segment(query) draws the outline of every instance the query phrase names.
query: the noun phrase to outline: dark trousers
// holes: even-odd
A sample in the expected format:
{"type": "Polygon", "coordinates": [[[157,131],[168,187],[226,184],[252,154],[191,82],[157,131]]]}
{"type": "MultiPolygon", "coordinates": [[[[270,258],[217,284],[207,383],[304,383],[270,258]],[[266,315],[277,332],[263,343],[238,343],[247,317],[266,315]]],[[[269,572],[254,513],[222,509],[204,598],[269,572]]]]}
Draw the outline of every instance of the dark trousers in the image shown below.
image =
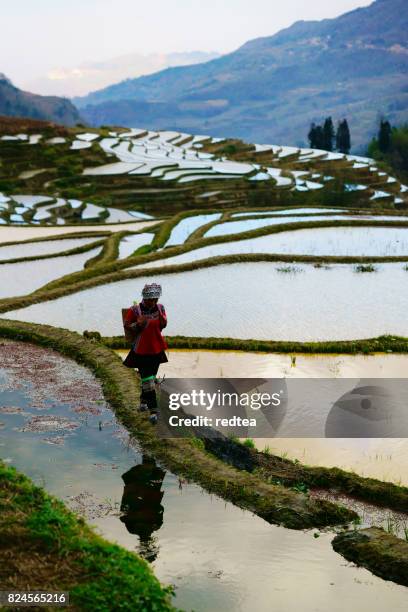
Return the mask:
{"type": "Polygon", "coordinates": [[[142,380],[142,386],[141,401],[146,403],[148,407],[151,412],[157,412],[157,400],[154,381],[153,379],[144,382],[144,379],[154,376],[155,377],[158,371],[160,363],[152,363],[148,364],[140,364],[138,368],[139,373],[142,380]]]}

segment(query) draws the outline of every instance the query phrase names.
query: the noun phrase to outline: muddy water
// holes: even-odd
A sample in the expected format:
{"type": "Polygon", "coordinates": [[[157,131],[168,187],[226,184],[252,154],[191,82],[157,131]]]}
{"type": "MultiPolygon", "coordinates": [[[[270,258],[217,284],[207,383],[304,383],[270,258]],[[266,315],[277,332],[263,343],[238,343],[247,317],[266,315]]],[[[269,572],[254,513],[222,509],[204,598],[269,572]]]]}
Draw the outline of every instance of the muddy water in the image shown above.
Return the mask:
{"type": "MultiPolygon", "coordinates": [[[[312,355],[302,354],[262,353],[257,352],[174,349],[169,349],[169,362],[160,366],[160,373],[170,377],[203,378],[234,377],[307,378],[406,378],[408,370],[408,355],[400,354],[353,355],[341,354],[318,354],[312,355]]],[[[118,349],[117,353],[122,357],[126,356],[128,351],[118,349]]]]}
{"type": "MultiPolygon", "coordinates": [[[[299,354],[295,355],[281,354],[249,353],[234,351],[215,351],[171,350],[169,354],[169,362],[161,366],[159,374],[167,377],[204,378],[230,377],[309,378],[405,378],[408,370],[408,355],[386,354],[379,354],[371,356],[355,355],[311,355],[299,354]]],[[[310,465],[335,466],[354,471],[362,475],[408,485],[408,439],[389,439],[297,438],[275,438],[271,439],[256,439],[255,442],[262,451],[266,445],[276,454],[299,460],[310,465]]],[[[305,413],[305,421],[311,421],[315,415],[305,413]]],[[[123,359],[127,351],[117,351],[123,359]]]]}
{"type": "Polygon", "coordinates": [[[159,580],[176,585],[176,603],[179,607],[200,612],[227,611],[268,611],[272,608],[284,612],[298,612],[301,593],[301,611],[319,611],[381,612],[388,607],[398,612],[405,610],[407,589],[382,580],[349,564],[331,548],[332,533],[323,533],[317,539],[312,532],[297,532],[269,525],[262,520],[202,491],[199,487],[181,481],[142,455],[116,421],[103,400],[100,386],[86,369],[50,351],[15,342],[0,346],[0,398],[2,429],[0,435],[1,455],[84,515],[109,539],[117,541],[130,550],[141,552],[149,559],[159,580]]]}
{"type": "Polygon", "coordinates": [[[374,438],[368,439],[334,438],[330,439],[318,438],[275,438],[271,439],[259,439],[253,440],[261,451],[268,446],[271,453],[292,459],[296,459],[308,465],[315,465],[329,467],[340,467],[349,471],[354,471],[362,476],[375,478],[408,486],[408,440],[399,438],[374,438]]]}

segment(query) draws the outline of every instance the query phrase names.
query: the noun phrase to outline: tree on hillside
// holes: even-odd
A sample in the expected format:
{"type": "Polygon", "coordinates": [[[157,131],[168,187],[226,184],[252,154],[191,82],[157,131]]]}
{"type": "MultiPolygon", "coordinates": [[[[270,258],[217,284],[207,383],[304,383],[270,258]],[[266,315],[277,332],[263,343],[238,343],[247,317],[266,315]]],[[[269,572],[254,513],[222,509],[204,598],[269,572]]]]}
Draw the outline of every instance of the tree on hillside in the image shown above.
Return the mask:
{"type": "Polygon", "coordinates": [[[311,149],[324,149],[324,131],[321,125],[317,125],[312,122],[308,137],[311,149]]]}
{"type": "Polygon", "coordinates": [[[310,127],[309,133],[308,134],[308,138],[310,145],[311,148],[316,148],[316,124],[313,122],[310,127]]]}
{"type": "Polygon", "coordinates": [[[390,164],[396,170],[403,176],[405,181],[407,180],[408,176],[408,123],[397,128],[392,128],[391,141],[391,145],[389,154],[390,164]]]}
{"type": "Polygon", "coordinates": [[[336,147],[339,152],[346,154],[350,152],[351,145],[351,141],[350,132],[347,120],[345,119],[338,123],[337,131],[336,136],[336,147]]]}
{"type": "Polygon", "coordinates": [[[386,153],[390,150],[392,129],[390,124],[388,120],[382,119],[381,118],[378,136],[378,143],[379,149],[382,153],[386,153]]]}
{"type": "Polygon", "coordinates": [[[315,148],[320,149],[324,149],[324,132],[322,126],[318,125],[319,126],[316,126],[315,136],[316,144],[315,148]]]}
{"type": "Polygon", "coordinates": [[[323,135],[324,145],[322,148],[328,151],[333,151],[334,144],[335,138],[335,132],[333,122],[331,117],[327,117],[325,121],[323,128],[323,135]]]}
{"type": "MultiPolygon", "coordinates": [[[[308,134],[308,138],[311,148],[316,149],[320,149],[328,151],[333,151],[336,140],[336,135],[333,123],[332,117],[327,117],[323,126],[312,123],[308,134]]],[[[343,139],[345,138],[348,128],[347,126],[347,131],[343,125],[342,128],[343,139]]],[[[346,125],[347,125],[347,121],[345,121],[346,125]]]]}
{"type": "MultiPolygon", "coordinates": [[[[368,147],[367,155],[379,161],[383,162],[388,165],[387,172],[395,172],[402,182],[408,182],[408,124],[397,127],[393,127],[390,134],[388,127],[384,125],[380,126],[377,136],[373,138],[368,147]],[[380,148],[380,134],[384,139],[382,146],[387,145],[387,152],[383,152],[380,148]],[[389,138],[388,145],[385,140],[389,138]]],[[[380,124],[388,123],[382,120],[380,124]]]]}

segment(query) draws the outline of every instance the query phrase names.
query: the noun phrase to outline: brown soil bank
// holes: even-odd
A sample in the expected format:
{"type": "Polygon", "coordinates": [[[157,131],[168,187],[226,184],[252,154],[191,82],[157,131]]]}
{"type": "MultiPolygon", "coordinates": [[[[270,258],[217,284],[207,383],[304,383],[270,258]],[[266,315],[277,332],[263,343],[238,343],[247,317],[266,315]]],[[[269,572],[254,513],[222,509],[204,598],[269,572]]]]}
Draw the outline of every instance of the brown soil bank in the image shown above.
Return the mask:
{"type": "Polygon", "coordinates": [[[104,346],[86,339],[78,334],[54,327],[4,320],[0,320],[0,337],[32,342],[55,349],[89,367],[102,382],[104,394],[121,422],[140,441],[141,445],[171,470],[195,481],[209,491],[217,494],[239,506],[253,512],[271,523],[295,529],[303,529],[348,523],[357,518],[357,514],[342,506],[323,500],[311,499],[305,494],[268,482],[254,474],[238,470],[205,451],[201,441],[193,439],[166,440],[158,438],[155,428],[150,424],[146,415],[138,412],[139,398],[139,381],[133,371],[126,369],[117,355],[104,346]]]}
{"type": "Polygon", "coordinates": [[[332,543],[334,550],[346,558],[346,559],[366,568],[379,577],[392,581],[408,587],[408,542],[387,533],[382,529],[375,527],[370,528],[343,533],[338,535],[333,539],[332,543]]]}
{"type": "Polygon", "coordinates": [[[215,439],[205,439],[205,445],[206,449],[225,462],[235,466],[239,469],[248,471],[269,482],[278,482],[288,487],[322,488],[329,491],[341,492],[352,497],[397,511],[408,512],[408,488],[391,483],[365,477],[337,468],[316,467],[303,465],[299,462],[258,451],[247,447],[234,440],[219,436],[215,439]]]}
{"type": "Polygon", "coordinates": [[[0,118],[0,133],[17,134],[22,132],[29,133],[42,131],[48,129],[52,129],[53,133],[63,136],[68,134],[68,130],[63,126],[47,121],[21,117],[12,117],[1,115],[0,118]]]}

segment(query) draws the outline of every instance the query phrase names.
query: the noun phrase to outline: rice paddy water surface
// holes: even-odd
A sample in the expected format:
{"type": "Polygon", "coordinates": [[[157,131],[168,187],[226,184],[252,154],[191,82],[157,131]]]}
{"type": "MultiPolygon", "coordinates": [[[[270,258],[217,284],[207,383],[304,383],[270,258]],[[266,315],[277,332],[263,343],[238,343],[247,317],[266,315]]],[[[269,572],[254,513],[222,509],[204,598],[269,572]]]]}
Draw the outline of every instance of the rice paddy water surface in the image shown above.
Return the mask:
{"type": "Polygon", "coordinates": [[[0,298],[11,297],[28,294],[48,283],[64,275],[78,271],[82,269],[87,261],[97,255],[100,251],[101,247],[86,252],[74,255],[29,261],[25,261],[17,263],[0,265],[0,298]]]}
{"type": "Polygon", "coordinates": [[[122,335],[121,309],[139,299],[144,284],[153,278],[163,286],[163,303],[167,306],[169,322],[166,332],[171,335],[277,340],[312,341],[341,340],[376,337],[385,334],[408,336],[408,292],[401,291],[408,281],[408,273],[402,264],[382,264],[375,273],[358,273],[351,265],[333,265],[328,269],[316,268],[312,265],[287,265],[258,262],[225,265],[166,275],[157,274],[111,283],[3,314],[3,317],[63,327],[74,331],[95,330],[106,336],[122,335]]]}
{"type": "Polygon", "coordinates": [[[323,533],[316,539],[313,531],[301,532],[273,526],[259,518],[203,491],[200,487],[183,481],[145,457],[117,422],[103,398],[100,386],[85,368],[50,351],[36,347],[11,343],[6,356],[3,344],[0,374],[0,397],[2,429],[0,440],[3,457],[87,518],[105,537],[141,554],[149,560],[157,577],[164,583],[173,583],[176,588],[176,605],[186,610],[193,609],[198,612],[268,610],[272,600],[277,609],[298,610],[300,592],[303,612],[329,609],[340,612],[345,609],[381,612],[390,606],[397,612],[405,611],[406,591],[404,587],[381,580],[367,571],[347,563],[331,547],[332,532],[323,533]],[[144,484],[151,476],[163,494],[161,501],[154,504],[144,498],[144,484]],[[143,520],[132,519],[132,507],[143,508],[143,520]],[[17,358],[25,355],[24,363],[17,358]]]}
{"type": "MultiPolygon", "coordinates": [[[[169,361],[160,367],[160,375],[169,378],[282,378],[319,378],[370,379],[405,378],[408,367],[408,355],[378,354],[369,356],[325,354],[320,355],[265,353],[257,353],[233,351],[181,350],[169,349],[169,361]]],[[[266,446],[273,453],[295,459],[307,464],[341,468],[355,471],[361,475],[385,480],[408,486],[408,439],[370,439],[280,438],[284,433],[283,427],[273,439],[255,439],[256,446],[262,451],[266,446]]],[[[315,411],[310,409],[301,416],[306,425],[316,417],[315,411]]],[[[116,351],[123,359],[129,351],[116,351]]]]}

